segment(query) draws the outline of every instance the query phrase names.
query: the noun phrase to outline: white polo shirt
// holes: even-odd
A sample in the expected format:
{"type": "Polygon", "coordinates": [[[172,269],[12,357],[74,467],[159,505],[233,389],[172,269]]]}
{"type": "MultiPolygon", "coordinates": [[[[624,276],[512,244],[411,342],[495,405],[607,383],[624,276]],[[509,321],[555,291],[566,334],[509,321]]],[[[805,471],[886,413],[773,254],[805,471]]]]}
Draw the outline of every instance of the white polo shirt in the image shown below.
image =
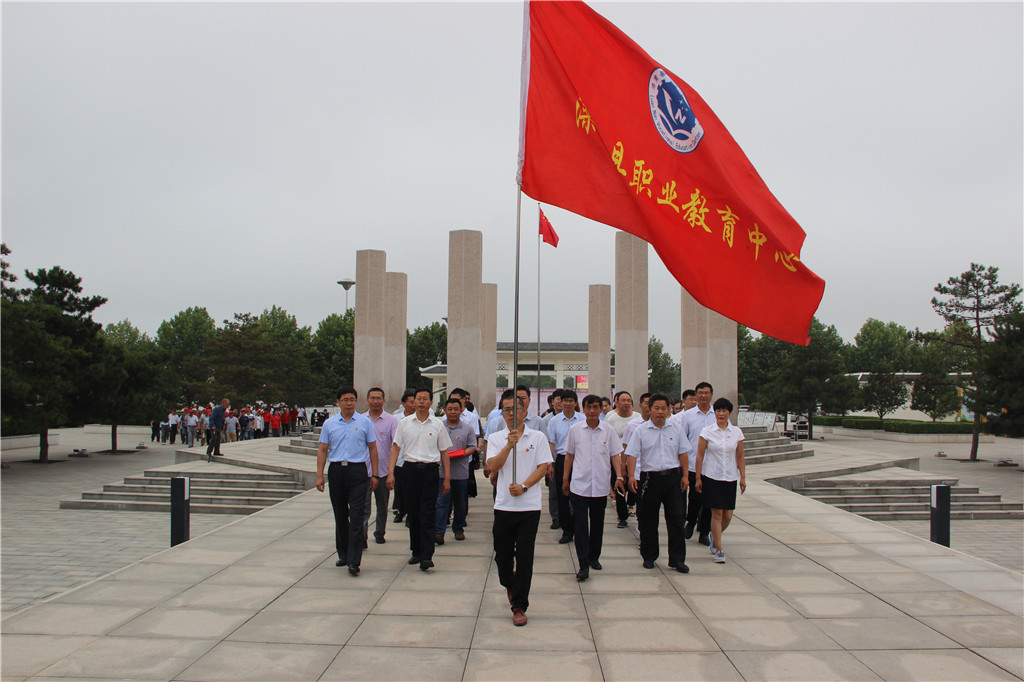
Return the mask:
{"type": "MultiPolygon", "coordinates": [[[[510,494],[509,487],[513,482],[512,475],[512,453],[510,453],[505,465],[498,471],[494,509],[504,511],[540,511],[542,503],[542,490],[544,486],[539,482],[528,489],[525,494],[515,497],[510,494]]],[[[516,483],[522,483],[538,469],[539,465],[553,462],[547,438],[539,431],[525,428],[523,435],[516,445],[516,483]]],[[[494,432],[488,439],[487,446],[491,458],[495,457],[507,445],[509,430],[494,432]]]]}
{"type": "Polygon", "coordinates": [[[573,425],[569,430],[566,442],[566,454],[573,454],[573,460],[570,490],[574,494],[585,497],[605,497],[608,493],[612,467],[610,459],[620,454],[619,437],[614,428],[607,421],[599,422],[597,427],[592,429],[585,421],[573,425]]]}
{"type": "Polygon", "coordinates": [[[726,429],[721,429],[716,423],[703,429],[699,437],[704,439],[707,443],[702,463],[702,475],[718,481],[737,481],[739,477],[739,471],[736,461],[736,453],[738,444],[744,440],[744,434],[740,428],[729,423],[726,429]]]}
{"type": "Polygon", "coordinates": [[[401,420],[395,434],[393,443],[400,447],[400,458],[405,462],[430,463],[439,463],[441,454],[451,448],[452,444],[447,432],[440,420],[430,414],[422,423],[415,413],[401,420]]]}
{"type": "Polygon", "coordinates": [[[636,427],[625,450],[626,455],[636,458],[638,472],[662,471],[680,467],[678,455],[688,450],[684,440],[681,436],[678,425],[666,420],[663,427],[659,429],[652,421],[646,421],[636,427]]]}
{"type": "Polygon", "coordinates": [[[695,472],[695,465],[698,442],[701,432],[705,427],[717,425],[714,411],[710,406],[706,413],[702,412],[699,407],[695,407],[673,416],[670,420],[678,424],[682,436],[687,442],[688,461],[689,471],[695,472]]]}

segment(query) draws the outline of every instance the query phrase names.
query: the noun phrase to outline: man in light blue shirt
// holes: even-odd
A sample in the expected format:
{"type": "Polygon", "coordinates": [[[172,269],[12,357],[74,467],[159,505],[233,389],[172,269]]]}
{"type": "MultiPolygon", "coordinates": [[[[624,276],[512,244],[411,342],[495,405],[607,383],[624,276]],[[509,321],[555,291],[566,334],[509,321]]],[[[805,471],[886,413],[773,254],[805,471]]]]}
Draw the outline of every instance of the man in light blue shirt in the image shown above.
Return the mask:
{"type": "Polygon", "coordinates": [[[553,416],[547,424],[547,433],[554,461],[554,479],[551,486],[555,487],[559,522],[563,534],[559,540],[560,545],[574,541],[575,525],[569,498],[563,491],[566,480],[564,475],[566,446],[569,429],[575,424],[585,422],[585,417],[576,411],[577,403],[577,394],[569,389],[562,389],[561,394],[562,412],[553,416]]]}
{"type": "Polygon", "coordinates": [[[316,489],[323,492],[325,486],[324,467],[329,461],[328,478],[330,485],[330,496],[336,523],[336,548],[338,556],[336,566],[348,566],[348,572],[354,577],[359,575],[364,536],[363,527],[367,492],[377,489],[378,475],[368,476],[367,461],[374,475],[379,471],[374,425],[366,416],[356,413],[357,391],[351,387],[344,387],[338,391],[336,403],[342,412],[324,422],[320,436],[318,449],[316,489]]]}

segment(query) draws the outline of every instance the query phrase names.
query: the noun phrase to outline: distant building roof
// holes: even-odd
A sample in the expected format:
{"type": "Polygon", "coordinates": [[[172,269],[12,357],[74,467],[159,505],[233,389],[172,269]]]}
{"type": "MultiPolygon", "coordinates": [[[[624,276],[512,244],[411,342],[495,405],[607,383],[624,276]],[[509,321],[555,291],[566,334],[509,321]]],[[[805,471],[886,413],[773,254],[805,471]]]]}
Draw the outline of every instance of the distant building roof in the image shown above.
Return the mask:
{"type": "MultiPolygon", "coordinates": [[[[587,352],[589,343],[554,342],[540,342],[540,351],[565,352],[587,352]]],[[[519,348],[520,352],[537,352],[537,343],[519,341],[519,348]]],[[[514,351],[514,342],[507,341],[497,343],[497,351],[514,351]]]]}

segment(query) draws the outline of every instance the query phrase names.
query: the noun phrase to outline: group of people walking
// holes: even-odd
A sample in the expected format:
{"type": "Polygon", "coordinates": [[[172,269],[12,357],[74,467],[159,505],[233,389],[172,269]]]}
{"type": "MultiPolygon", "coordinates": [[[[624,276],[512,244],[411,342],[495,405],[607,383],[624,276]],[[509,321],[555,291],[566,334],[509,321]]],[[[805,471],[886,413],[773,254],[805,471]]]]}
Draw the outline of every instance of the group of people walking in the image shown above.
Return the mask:
{"type": "Polygon", "coordinates": [[[672,412],[676,401],[662,394],[640,396],[640,413],[633,412],[632,396],[626,391],[616,392],[612,411],[601,396],[586,395],[580,412],[576,392],[566,389],[556,391],[544,418],[529,412],[530,390],[524,386],[505,390],[483,429],[466,391],[454,388],[445,404],[443,419],[433,415],[430,389],[409,389],[395,415],[384,412],[384,391],[374,386],[366,394],[366,413],[357,413],[358,392],[352,387],[340,388],[335,399],[341,413],[324,421],[318,447],[316,488],[323,492],[328,485],[335,517],[337,565],[358,577],[363,550],[367,548],[371,499],[376,503],[375,543],[385,543],[390,493],[395,490],[395,521],[407,521],[411,564],[426,572],[434,568],[434,547],[443,543],[450,520],[456,542],[465,540],[467,501],[475,482],[472,471],[478,463],[493,487],[494,515],[491,536],[500,584],[506,589],[514,625],[526,625],[535,546],[544,500],[540,484],[546,480],[553,492],[561,543],[574,542],[579,568],[575,578],[582,582],[601,569],[604,519],[609,498],[615,499],[619,528],[627,527],[631,508],[635,506],[643,568],[654,569],[660,553],[659,516],[664,514],[668,539],[668,568],[687,574],[686,543],[696,532],[698,542],[709,547],[716,563],[726,562],[722,534],[730,523],[737,495],[746,489],[742,431],[729,422],[734,405],[724,397],[712,403],[713,387],[705,381],[683,394],[678,412],[672,412]]]}

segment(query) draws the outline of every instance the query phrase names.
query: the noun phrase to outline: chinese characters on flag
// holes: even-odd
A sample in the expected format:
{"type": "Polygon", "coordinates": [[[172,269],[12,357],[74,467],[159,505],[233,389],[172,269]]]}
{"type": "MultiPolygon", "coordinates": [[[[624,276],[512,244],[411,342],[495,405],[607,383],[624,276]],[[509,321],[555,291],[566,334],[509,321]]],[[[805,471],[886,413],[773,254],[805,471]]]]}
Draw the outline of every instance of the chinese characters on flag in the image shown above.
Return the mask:
{"type": "MultiPolygon", "coordinates": [[[[809,325],[824,292],[824,282],[803,264],[799,254],[806,234],[770,192],[734,139],[700,96],[680,78],[656,62],[626,35],[582,2],[528,1],[523,69],[525,105],[520,144],[519,178],[522,191],[532,198],[629,232],[650,243],[678,282],[703,305],[753,329],[792,343],[806,344],[809,325]]],[[[541,234],[547,220],[541,215],[541,234]]]]}

